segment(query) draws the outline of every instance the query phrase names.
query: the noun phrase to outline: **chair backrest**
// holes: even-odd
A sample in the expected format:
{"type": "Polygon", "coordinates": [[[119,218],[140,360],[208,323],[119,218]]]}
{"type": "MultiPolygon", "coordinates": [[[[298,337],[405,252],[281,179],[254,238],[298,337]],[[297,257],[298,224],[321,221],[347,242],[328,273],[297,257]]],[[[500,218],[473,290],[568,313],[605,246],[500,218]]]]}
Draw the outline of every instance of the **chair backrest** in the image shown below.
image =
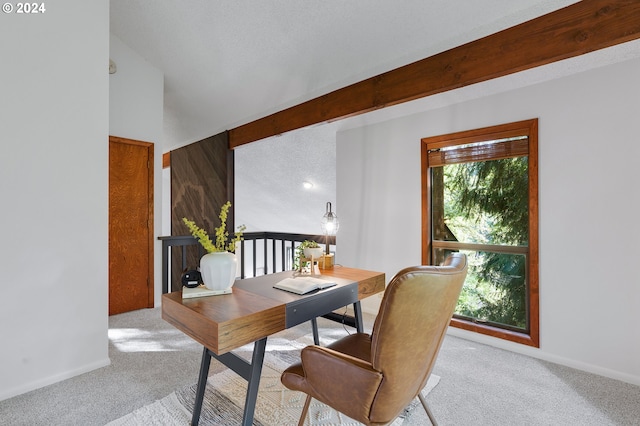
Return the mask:
{"type": "Polygon", "coordinates": [[[454,310],[467,272],[467,262],[465,254],[455,253],[448,257],[443,266],[418,266],[404,269],[397,273],[386,288],[372,333],[371,361],[374,369],[382,372],[384,377],[383,381],[372,405],[369,418],[373,422],[386,422],[392,419],[413,400],[425,385],[430,375],[454,310]]]}

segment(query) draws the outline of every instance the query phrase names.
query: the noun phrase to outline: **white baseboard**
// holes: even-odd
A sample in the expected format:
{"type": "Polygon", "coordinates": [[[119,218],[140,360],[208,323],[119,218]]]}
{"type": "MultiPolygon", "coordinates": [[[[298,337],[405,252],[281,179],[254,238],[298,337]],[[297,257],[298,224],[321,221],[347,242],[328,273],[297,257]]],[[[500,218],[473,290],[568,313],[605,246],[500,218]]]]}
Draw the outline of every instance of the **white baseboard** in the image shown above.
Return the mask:
{"type": "Polygon", "coordinates": [[[70,370],[44,378],[23,384],[19,386],[9,389],[0,389],[0,401],[7,399],[56,383],[94,370],[100,368],[105,367],[111,364],[110,359],[108,358],[71,370],[70,370]]]}
{"type": "Polygon", "coordinates": [[[534,358],[576,369],[609,378],[640,386],[640,377],[623,372],[606,368],[553,354],[546,352],[541,349],[532,347],[477,333],[449,326],[447,334],[475,342],[521,354],[534,358]]]}

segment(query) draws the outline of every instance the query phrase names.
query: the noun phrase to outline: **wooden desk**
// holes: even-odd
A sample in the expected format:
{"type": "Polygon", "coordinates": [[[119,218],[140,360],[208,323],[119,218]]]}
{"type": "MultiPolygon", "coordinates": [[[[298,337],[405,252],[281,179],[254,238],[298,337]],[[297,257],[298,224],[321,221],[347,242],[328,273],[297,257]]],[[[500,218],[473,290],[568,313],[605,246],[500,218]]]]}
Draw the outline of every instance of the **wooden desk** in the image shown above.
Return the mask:
{"type": "Polygon", "coordinates": [[[252,425],[267,337],[273,334],[306,321],[314,321],[314,334],[318,334],[314,319],[349,304],[354,304],[357,330],[362,331],[360,300],[385,290],[385,273],[336,266],[322,271],[322,276],[331,277],[337,286],[306,295],[297,295],[273,288],[273,284],[294,274],[289,271],[236,281],[231,294],[182,300],[181,291],[162,295],[162,318],[204,346],[192,422],[193,426],[198,424],[211,357],[214,357],[249,381],[242,425],[252,425]],[[255,341],[251,364],[229,351],[255,341]]]}

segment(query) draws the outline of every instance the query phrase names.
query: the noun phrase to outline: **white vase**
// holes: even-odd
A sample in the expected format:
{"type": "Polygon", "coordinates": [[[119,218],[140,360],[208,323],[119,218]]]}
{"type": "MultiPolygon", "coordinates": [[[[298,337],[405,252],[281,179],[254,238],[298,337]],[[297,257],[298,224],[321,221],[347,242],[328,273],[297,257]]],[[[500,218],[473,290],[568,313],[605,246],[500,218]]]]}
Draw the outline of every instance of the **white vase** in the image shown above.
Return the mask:
{"type": "Polygon", "coordinates": [[[235,254],[228,252],[215,252],[205,254],[200,260],[200,270],[203,282],[206,287],[211,290],[221,291],[226,290],[232,287],[235,281],[237,269],[237,260],[235,254]]]}

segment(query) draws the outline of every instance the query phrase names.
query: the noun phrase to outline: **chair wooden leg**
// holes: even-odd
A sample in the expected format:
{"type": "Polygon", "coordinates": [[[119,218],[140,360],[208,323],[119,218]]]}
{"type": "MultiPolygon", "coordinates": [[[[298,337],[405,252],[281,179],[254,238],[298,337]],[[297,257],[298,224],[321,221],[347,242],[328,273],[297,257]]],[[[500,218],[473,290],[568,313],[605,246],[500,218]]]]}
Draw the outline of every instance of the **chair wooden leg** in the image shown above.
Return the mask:
{"type": "Polygon", "coordinates": [[[312,397],[309,395],[307,395],[302,411],[301,416],[299,420],[298,426],[303,426],[305,421],[312,397]]]}
{"type": "Polygon", "coordinates": [[[437,423],[433,414],[429,408],[427,403],[424,397],[420,391],[418,394],[419,399],[429,418],[433,426],[437,426],[437,423]]]}

